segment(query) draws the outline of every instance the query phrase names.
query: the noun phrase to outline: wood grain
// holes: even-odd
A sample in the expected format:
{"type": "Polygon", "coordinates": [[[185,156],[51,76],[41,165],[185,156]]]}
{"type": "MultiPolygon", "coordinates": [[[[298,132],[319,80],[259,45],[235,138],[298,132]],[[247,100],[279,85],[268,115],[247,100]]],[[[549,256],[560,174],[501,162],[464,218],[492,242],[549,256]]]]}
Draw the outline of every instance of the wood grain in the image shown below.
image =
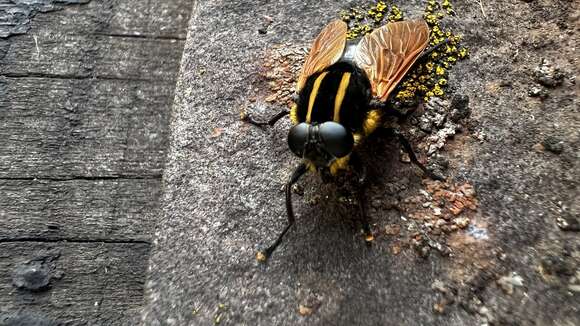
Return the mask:
{"type": "Polygon", "coordinates": [[[27,77],[23,78],[0,78],[0,109],[3,113],[0,119],[0,178],[69,178],[77,176],[92,177],[114,177],[118,176],[141,177],[160,177],[163,165],[167,136],[168,118],[173,95],[173,85],[141,81],[88,79],[84,80],[27,77]]]}
{"type": "Polygon", "coordinates": [[[192,2],[185,0],[155,1],[125,0],[49,0],[38,3],[18,1],[0,5],[0,13],[22,11],[25,15],[8,15],[8,25],[0,26],[0,324],[32,324],[39,320],[48,325],[136,325],[143,301],[143,286],[153,230],[158,212],[171,106],[192,2]],[[48,265],[51,280],[47,289],[32,291],[16,287],[13,277],[26,264],[48,265]]]}
{"type": "Polygon", "coordinates": [[[62,242],[56,243],[27,242],[23,243],[0,243],[0,312],[0,316],[20,311],[26,314],[41,313],[65,325],[131,325],[138,315],[142,302],[142,293],[149,250],[149,244],[133,243],[72,243],[62,242]],[[39,292],[31,292],[25,289],[17,289],[12,284],[16,268],[30,263],[39,261],[39,265],[49,270],[50,283],[47,290],[39,292]]]}

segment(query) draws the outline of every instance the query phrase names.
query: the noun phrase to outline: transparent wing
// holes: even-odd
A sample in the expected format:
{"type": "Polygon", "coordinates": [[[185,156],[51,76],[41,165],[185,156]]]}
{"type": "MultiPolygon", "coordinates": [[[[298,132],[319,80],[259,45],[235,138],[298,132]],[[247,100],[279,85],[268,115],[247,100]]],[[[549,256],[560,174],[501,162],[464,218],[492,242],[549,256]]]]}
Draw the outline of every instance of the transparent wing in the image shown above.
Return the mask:
{"type": "Polygon", "coordinates": [[[389,23],[367,35],[358,44],[354,59],[356,64],[365,71],[372,85],[373,96],[383,101],[385,101],[428,44],[429,36],[429,28],[425,21],[421,20],[415,21],[405,21],[389,23]]]}
{"type": "Polygon", "coordinates": [[[341,57],[346,44],[346,39],[347,27],[346,23],[340,20],[335,20],[330,23],[322,30],[314,41],[298,79],[296,90],[298,92],[303,88],[306,81],[309,76],[337,62],[341,57]]]}

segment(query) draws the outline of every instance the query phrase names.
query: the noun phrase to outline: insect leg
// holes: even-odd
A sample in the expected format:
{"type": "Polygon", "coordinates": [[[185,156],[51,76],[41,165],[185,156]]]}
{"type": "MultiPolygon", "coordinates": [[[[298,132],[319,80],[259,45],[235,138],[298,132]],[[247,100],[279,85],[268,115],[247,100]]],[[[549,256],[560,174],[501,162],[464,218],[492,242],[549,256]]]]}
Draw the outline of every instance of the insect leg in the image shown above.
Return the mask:
{"type": "Polygon", "coordinates": [[[278,237],[275,242],[263,251],[258,252],[256,256],[257,260],[262,261],[266,261],[280,244],[283,238],[290,228],[295,222],[292,204],[292,196],[291,198],[292,187],[299,179],[303,175],[308,171],[305,163],[301,163],[294,171],[285,186],[286,208],[287,210],[288,224],[278,237]]]}
{"type": "Polygon", "coordinates": [[[253,119],[250,114],[247,113],[242,116],[242,121],[244,121],[259,127],[267,125],[272,126],[279,120],[283,117],[289,114],[289,111],[285,109],[275,115],[267,121],[258,121],[253,119]]]}
{"type": "Polygon", "coordinates": [[[370,219],[366,213],[366,209],[364,203],[365,194],[367,177],[367,171],[366,166],[363,165],[358,155],[353,154],[351,157],[351,161],[358,175],[356,180],[358,186],[356,191],[356,195],[358,203],[361,222],[362,222],[363,231],[365,235],[365,241],[369,244],[375,239],[370,228],[370,219]]]}
{"type": "Polygon", "coordinates": [[[429,48],[424,50],[418,58],[416,62],[418,62],[426,59],[430,54],[438,49],[444,45],[448,44],[450,41],[450,39],[445,39],[445,40],[429,48]]]}
{"type": "Polygon", "coordinates": [[[413,150],[411,145],[405,137],[397,131],[394,131],[405,151],[407,152],[412,163],[419,167],[426,175],[432,179],[437,180],[443,181],[446,180],[442,177],[435,174],[430,171],[422,164],[418,161],[416,156],[413,150]]]}
{"type": "Polygon", "coordinates": [[[369,108],[370,107],[372,111],[378,109],[382,111],[382,117],[395,117],[399,121],[403,121],[413,114],[416,109],[416,107],[408,109],[401,111],[384,102],[374,99],[372,99],[369,104],[369,108]]]}

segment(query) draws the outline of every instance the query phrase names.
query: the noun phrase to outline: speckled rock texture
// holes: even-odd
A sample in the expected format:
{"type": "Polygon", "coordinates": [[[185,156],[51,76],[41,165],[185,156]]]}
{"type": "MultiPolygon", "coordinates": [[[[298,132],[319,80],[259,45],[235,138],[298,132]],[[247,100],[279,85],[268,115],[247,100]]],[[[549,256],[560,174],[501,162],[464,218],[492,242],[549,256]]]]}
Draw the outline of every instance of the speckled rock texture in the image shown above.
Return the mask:
{"type": "MultiPolygon", "coordinates": [[[[436,154],[427,157],[428,139],[409,134],[422,159],[441,166],[450,184],[472,184],[461,191],[477,196],[477,208],[457,224],[462,229],[436,239],[451,251],[439,250],[434,238],[421,238],[429,249],[420,246],[418,234],[446,225],[444,218],[428,223],[409,211],[409,207],[429,207],[432,195],[419,170],[401,161],[397,143],[392,139],[375,139],[363,151],[373,178],[366,197],[376,239],[370,248],[364,245],[357,220],[357,209],[333,185],[324,185],[312,174],[299,183],[299,195],[294,195],[298,223],[266,265],[255,261],[255,252],[272,241],[286,223],[282,186],[298,161],[288,152],[285,139],[289,121],[262,130],[239,121],[239,112],[245,109],[265,118],[281,109],[262,100],[267,86],[260,73],[267,50],[280,44],[307,44],[327,22],[337,17],[338,11],[362,2],[348,1],[197,1],[192,15],[171,124],[171,145],[164,177],[165,190],[163,214],[159,219],[146,293],[148,303],[143,314],[143,325],[576,325],[580,324],[580,241],[576,229],[565,226],[578,225],[578,150],[580,125],[575,80],[577,72],[578,3],[573,1],[454,1],[456,15],[444,22],[462,35],[472,54],[453,68],[449,80],[449,97],[469,98],[470,118],[464,118],[459,129],[436,154]],[[557,83],[543,86],[554,71],[546,60],[562,74],[557,83]],[[547,96],[531,97],[529,91],[539,87],[547,96]],[[253,103],[248,99],[259,94],[253,103]]],[[[425,1],[399,1],[406,18],[421,17],[425,1]]]]}

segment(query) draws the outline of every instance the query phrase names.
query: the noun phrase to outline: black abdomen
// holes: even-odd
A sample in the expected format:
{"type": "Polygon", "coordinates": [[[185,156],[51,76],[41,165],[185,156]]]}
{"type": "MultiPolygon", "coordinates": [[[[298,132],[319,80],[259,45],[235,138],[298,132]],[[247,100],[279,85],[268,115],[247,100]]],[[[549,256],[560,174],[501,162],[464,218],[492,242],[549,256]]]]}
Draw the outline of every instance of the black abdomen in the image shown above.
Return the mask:
{"type": "Polygon", "coordinates": [[[297,114],[299,122],[306,122],[312,124],[318,124],[327,121],[335,121],[340,123],[353,132],[360,131],[368,110],[371,97],[371,88],[370,83],[364,72],[349,62],[339,62],[309,77],[304,87],[300,93],[297,110],[297,114]],[[340,98],[340,92],[344,95],[341,102],[340,98]]]}

